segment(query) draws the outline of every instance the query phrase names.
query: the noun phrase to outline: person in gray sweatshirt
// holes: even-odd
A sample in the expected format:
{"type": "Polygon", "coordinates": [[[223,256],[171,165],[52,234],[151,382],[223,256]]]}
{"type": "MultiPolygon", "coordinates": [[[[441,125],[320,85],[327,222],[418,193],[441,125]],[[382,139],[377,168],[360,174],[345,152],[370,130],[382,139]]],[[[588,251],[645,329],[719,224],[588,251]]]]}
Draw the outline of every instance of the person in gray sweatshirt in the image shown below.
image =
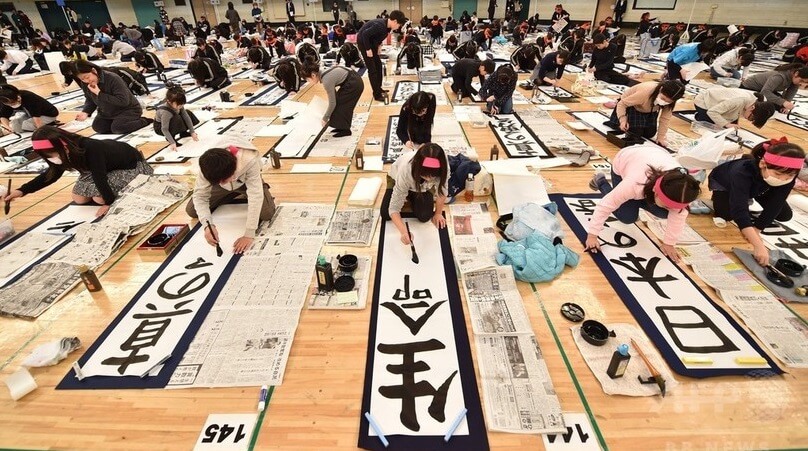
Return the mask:
{"type": "Polygon", "coordinates": [[[773,102],[778,105],[782,112],[786,113],[794,108],[793,99],[798,90],[808,88],[808,67],[800,63],[791,63],[778,66],[774,70],[755,74],[748,77],[741,83],[741,88],[754,91],[759,92],[764,96],[767,101],[773,102]]]}
{"type": "Polygon", "coordinates": [[[361,77],[352,69],[342,66],[335,66],[321,73],[319,64],[311,60],[307,60],[302,63],[301,77],[307,80],[310,84],[322,83],[328,97],[328,107],[322,118],[322,126],[328,125],[333,128],[333,137],[351,136],[350,129],[355,107],[364,90],[364,84],[361,77]]]}
{"type": "Polygon", "coordinates": [[[98,113],[91,126],[97,133],[106,134],[127,134],[139,129],[151,123],[151,119],[142,117],[142,107],[125,83],[118,75],[104,70],[89,61],[77,60],[75,66],[80,85],[85,95],[85,103],[81,112],[76,116],[76,120],[82,121],[94,113],[98,113]]]}
{"type": "Polygon", "coordinates": [[[191,112],[185,109],[186,99],[185,92],[182,87],[173,87],[168,89],[166,93],[165,104],[160,106],[155,109],[155,114],[154,131],[159,135],[164,136],[171,150],[175,151],[180,144],[175,140],[178,138],[190,137],[195,141],[199,141],[198,135],[195,131],[194,126],[199,123],[198,118],[191,112]]]}

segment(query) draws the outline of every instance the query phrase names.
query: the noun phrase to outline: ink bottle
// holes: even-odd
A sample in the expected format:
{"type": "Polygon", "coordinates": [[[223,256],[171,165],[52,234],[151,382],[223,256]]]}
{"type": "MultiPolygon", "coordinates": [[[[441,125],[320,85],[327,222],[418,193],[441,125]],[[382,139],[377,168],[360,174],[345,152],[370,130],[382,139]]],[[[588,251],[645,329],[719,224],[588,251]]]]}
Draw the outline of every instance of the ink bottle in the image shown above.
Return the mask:
{"type": "Polygon", "coordinates": [[[628,351],[628,345],[622,343],[613,354],[606,374],[613,379],[618,378],[623,376],[631,357],[628,351]]]}
{"type": "Polygon", "coordinates": [[[360,170],[363,170],[364,166],[364,159],[362,150],[359,148],[357,148],[355,158],[356,168],[360,170]]]}
{"type": "Polygon", "coordinates": [[[465,182],[464,196],[465,202],[472,202],[474,199],[474,175],[471,173],[469,173],[465,182]]]}
{"type": "Polygon", "coordinates": [[[281,166],[280,157],[280,153],[274,149],[271,149],[269,153],[270,155],[272,167],[275,169],[279,169],[281,166]]]}
{"type": "Polygon", "coordinates": [[[498,160],[499,152],[498,146],[496,145],[495,145],[491,147],[490,153],[489,160],[493,161],[494,160],[498,160]]]}
{"type": "Polygon", "coordinates": [[[330,262],[327,262],[324,256],[319,256],[317,261],[316,270],[318,289],[321,292],[330,292],[334,290],[334,278],[332,266],[330,262]]]}
{"type": "Polygon", "coordinates": [[[78,267],[79,274],[82,281],[90,292],[94,292],[101,291],[102,287],[98,278],[94,271],[84,264],[78,267]]]}

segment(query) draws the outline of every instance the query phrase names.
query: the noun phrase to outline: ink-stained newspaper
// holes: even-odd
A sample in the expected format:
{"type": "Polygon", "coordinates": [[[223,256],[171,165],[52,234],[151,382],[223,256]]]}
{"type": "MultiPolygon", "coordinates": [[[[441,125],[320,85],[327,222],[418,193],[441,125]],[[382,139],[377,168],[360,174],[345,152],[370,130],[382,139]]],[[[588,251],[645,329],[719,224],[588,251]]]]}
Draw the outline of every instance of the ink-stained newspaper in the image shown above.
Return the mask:
{"type": "Polygon", "coordinates": [[[533,334],[532,328],[515,281],[512,268],[508,266],[499,266],[494,268],[485,269],[464,274],[462,279],[470,314],[472,324],[475,335],[508,334],[533,334]]]}
{"type": "Polygon", "coordinates": [[[744,321],[768,350],[787,366],[793,368],[808,368],[808,328],[802,319],[793,313],[767,291],[755,292],[731,290],[721,290],[720,294],[725,303],[744,321]]]}
{"type": "Polygon", "coordinates": [[[253,248],[241,257],[168,384],[167,388],[218,387],[269,385],[281,384],[299,319],[299,314],[309,292],[315,264],[333,213],[333,206],[320,204],[283,204],[278,209],[271,223],[260,223],[253,248]]]}

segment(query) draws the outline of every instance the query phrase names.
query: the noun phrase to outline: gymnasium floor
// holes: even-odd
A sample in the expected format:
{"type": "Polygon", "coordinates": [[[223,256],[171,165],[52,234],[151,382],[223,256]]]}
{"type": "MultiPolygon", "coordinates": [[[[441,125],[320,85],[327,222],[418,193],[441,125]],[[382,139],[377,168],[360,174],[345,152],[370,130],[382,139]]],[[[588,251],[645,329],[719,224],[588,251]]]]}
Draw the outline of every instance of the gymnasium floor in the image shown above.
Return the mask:
{"type": "MultiPolygon", "coordinates": [[[[794,449],[808,447],[808,381],[808,370],[790,370],[782,376],[763,380],[741,377],[722,377],[699,380],[676,376],[681,385],[665,397],[606,396],[579,353],[569,329],[571,324],[558,313],[562,303],[572,301],[584,306],[589,316],[607,323],[637,323],[583,248],[573,237],[565,243],[582,256],[578,269],[568,269],[552,283],[518,285],[564,411],[587,413],[603,450],[794,449]]],[[[0,390],[0,446],[21,449],[150,450],[162,449],[191,449],[209,413],[255,412],[258,387],[175,390],[54,391],[72,363],[96,339],[166,257],[142,254],[134,249],[160,224],[190,221],[181,202],[159,216],[146,231],[130,239],[98,272],[105,291],[90,295],[81,285],[34,321],[0,317],[0,371],[4,377],[16,370],[24,357],[40,344],[67,336],[78,336],[85,346],[56,366],[31,370],[40,388],[15,403],[5,390],[0,390]]],[[[355,311],[303,310],[283,382],[275,391],[260,421],[255,448],[274,450],[316,450],[355,449],[358,435],[370,309],[355,311]]],[[[267,166],[263,174],[278,202],[313,202],[335,204],[338,209],[347,208],[347,199],[359,177],[370,175],[351,166],[348,158],[307,158],[306,163],[328,163],[349,168],[345,174],[289,174],[292,160],[284,160],[279,171],[267,166]]],[[[13,202],[12,216],[16,230],[23,230],[69,202],[75,177],[65,177],[46,189],[13,202]]],[[[552,193],[587,193],[593,169],[564,167],[542,171],[552,193]]],[[[689,225],[727,253],[733,247],[749,248],[736,228],[716,229],[708,216],[689,215],[689,225]]],[[[398,114],[399,106],[368,106],[372,99],[368,84],[356,112],[370,112],[370,119],[361,139],[385,136],[388,115],[398,114]]],[[[541,436],[488,432],[492,450],[543,450],[541,436]]],[[[469,141],[483,160],[496,140],[490,129],[474,129],[469,122],[461,123],[469,141]]],[[[807,133],[773,120],[758,133],[768,137],[788,136],[790,141],[808,145],[807,133]]],[[[50,75],[20,81],[16,86],[47,96],[61,89],[50,75]]],[[[278,107],[243,107],[224,111],[221,116],[275,117],[278,107]]],[[[608,158],[618,149],[593,131],[574,132],[608,158]]],[[[228,89],[236,100],[257,89],[250,81],[238,80],[228,89]]],[[[305,102],[316,96],[326,97],[320,85],[305,88],[295,99],[305,102]]],[[[687,123],[673,117],[671,128],[694,137],[687,123]]],[[[597,110],[597,105],[585,101],[567,104],[572,110],[597,110]]],[[[371,247],[352,250],[376,258],[378,235],[371,247]]],[[[163,146],[151,142],[139,148],[148,156],[163,146]]],[[[277,138],[257,138],[254,143],[267,150],[277,138]]],[[[685,268],[689,275],[722,306],[714,292],[685,268]]],[[[788,306],[805,319],[808,305],[792,305],[788,306]]],[[[32,177],[14,176],[13,185],[18,186],[32,177]]],[[[498,217],[495,201],[491,199],[491,221],[498,217]]],[[[569,119],[566,112],[552,111],[555,119],[569,119]]],[[[61,113],[63,123],[72,119],[75,113],[61,113]]],[[[563,86],[569,89],[573,75],[566,75],[563,86]]],[[[438,112],[452,112],[452,105],[438,107],[438,112]]],[[[678,109],[691,109],[690,103],[682,101],[678,109]]],[[[742,120],[742,127],[752,130],[751,124],[742,120]]],[[[574,236],[562,220],[568,238],[574,236]]],[[[533,105],[516,106],[517,112],[533,105]]],[[[473,333],[467,316],[468,335],[473,333]]],[[[391,80],[415,78],[399,76],[391,80]]],[[[182,55],[177,49],[170,56],[182,55]]]]}

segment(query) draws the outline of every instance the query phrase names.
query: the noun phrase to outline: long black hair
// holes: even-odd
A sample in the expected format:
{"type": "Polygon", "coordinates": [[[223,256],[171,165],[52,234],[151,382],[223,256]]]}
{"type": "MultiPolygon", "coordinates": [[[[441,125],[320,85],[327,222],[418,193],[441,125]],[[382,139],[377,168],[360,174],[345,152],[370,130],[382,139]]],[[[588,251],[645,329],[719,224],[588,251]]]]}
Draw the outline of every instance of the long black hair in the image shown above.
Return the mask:
{"type": "Polygon", "coordinates": [[[8,84],[0,85],[0,103],[7,104],[11,103],[15,103],[19,100],[21,100],[20,95],[20,90],[14,86],[8,84]]]}
{"type": "Polygon", "coordinates": [[[661,176],[662,180],[660,187],[661,191],[670,199],[681,203],[689,203],[697,199],[701,192],[700,183],[683,168],[676,168],[664,171],[649,166],[646,175],[648,179],[643,188],[643,192],[644,198],[649,205],[655,204],[655,196],[654,187],[657,181],[661,176]]]}
{"type": "Polygon", "coordinates": [[[685,93],[685,86],[680,80],[666,80],[658,83],[657,87],[655,88],[650,97],[653,106],[659,94],[661,93],[672,100],[672,104],[664,106],[667,108],[674,108],[677,101],[683,97],[685,93]]]}
{"type": "Polygon", "coordinates": [[[415,153],[411,161],[411,175],[416,184],[419,191],[424,177],[437,177],[439,180],[436,190],[439,196],[446,196],[444,189],[448,175],[448,165],[447,158],[444,151],[441,146],[435,143],[425,143],[415,153]],[[436,158],[439,162],[440,168],[428,168],[423,166],[425,158],[436,158]]]}
{"type": "Polygon", "coordinates": [[[298,92],[301,86],[301,76],[302,68],[298,60],[292,57],[288,57],[281,60],[276,67],[274,72],[272,75],[276,82],[284,89],[288,92],[298,92]]]}
{"type": "Polygon", "coordinates": [[[408,136],[415,136],[414,127],[425,127],[432,128],[436,111],[436,97],[434,94],[422,91],[418,91],[409,97],[402,106],[402,112],[408,113],[408,136]],[[422,117],[417,114],[425,110],[427,111],[422,117]]]}
{"type": "Polygon", "coordinates": [[[44,149],[48,151],[56,152],[59,156],[62,162],[62,167],[66,169],[73,169],[81,171],[88,171],[85,159],[85,151],[79,146],[79,140],[83,137],[76,134],[51,125],[44,125],[35,130],[31,137],[32,141],[47,140],[53,145],[53,149],[44,149]]]}

